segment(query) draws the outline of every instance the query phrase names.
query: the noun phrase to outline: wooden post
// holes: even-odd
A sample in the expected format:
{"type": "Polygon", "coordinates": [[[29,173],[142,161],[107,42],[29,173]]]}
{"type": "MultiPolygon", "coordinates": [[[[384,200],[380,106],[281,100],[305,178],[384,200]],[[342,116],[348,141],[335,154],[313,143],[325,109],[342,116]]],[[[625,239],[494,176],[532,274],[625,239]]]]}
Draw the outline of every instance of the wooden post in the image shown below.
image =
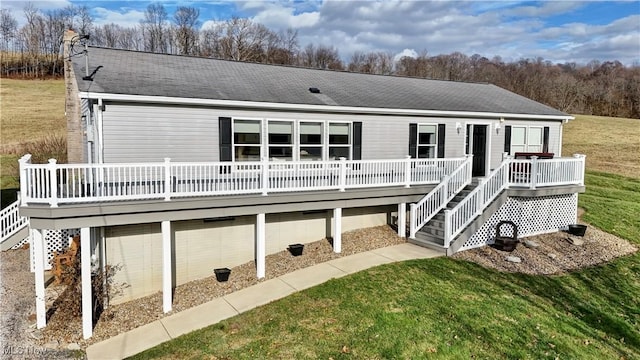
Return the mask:
{"type": "Polygon", "coordinates": [[[265,213],[261,213],[256,215],[256,263],[257,277],[260,279],[266,277],[266,267],[265,263],[266,251],[265,226],[265,213]]]}
{"type": "Polygon", "coordinates": [[[38,329],[44,328],[46,325],[46,314],[45,291],[44,266],[45,264],[45,250],[46,246],[44,240],[43,229],[30,229],[31,240],[33,248],[34,261],[35,265],[34,269],[35,277],[36,320],[36,325],[38,329]]]}
{"type": "Polygon", "coordinates": [[[334,211],[334,225],[333,244],[333,248],[335,253],[340,253],[341,251],[341,235],[342,229],[341,231],[342,225],[341,227],[342,208],[335,208],[334,211]]]}
{"type": "Polygon", "coordinates": [[[80,248],[81,254],[81,278],[82,300],[82,320],[83,338],[87,339],[92,336],[93,320],[92,284],[91,273],[91,249],[90,228],[85,227],[81,229],[81,244],[80,248]]]}
{"type": "Polygon", "coordinates": [[[172,291],[173,287],[172,280],[172,263],[173,261],[171,251],[171,221],[161,221],[162,239],[162,282],[163,304],[163,312],[166,313],[172,310],[172,291]]]}

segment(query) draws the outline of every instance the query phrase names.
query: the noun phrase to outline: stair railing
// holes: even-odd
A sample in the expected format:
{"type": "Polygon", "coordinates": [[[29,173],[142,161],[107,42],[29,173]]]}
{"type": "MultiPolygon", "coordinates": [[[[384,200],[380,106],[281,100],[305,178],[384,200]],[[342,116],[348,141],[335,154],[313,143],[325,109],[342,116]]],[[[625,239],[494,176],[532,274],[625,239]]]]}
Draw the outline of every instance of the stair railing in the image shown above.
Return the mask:
{"type": "Polygon", "coordinates": [[[498,168],[491,172],[489,176],[481,181],[476,188],[469,193],[465,198],[452,209],[444,211],[444,247],[448,248],[452,240],[460,233],[478,216],[482,213],[486,206],[492,202],[509,184],[509,172],[511,159],[507,158],[501,164],[498,168]]]}
{"type": "Polygon", "coordinates": [[[441,182],[430,192],[419,201],[410,205],[410,238],[415,239],[417,231],[425,225],[434,216],[466,186],[471,183],[472,173],[472,155],[468,155],[463,163],[449,175],[444,176],[441,182]]]}
{"type": "Polygon", "coordinates": [[[23,228],[28,225],[29,221],[28,217],[23,217],[19,215],[20,196],[18,193],[18,198],[16,201],[0,211],[0,222],[1,226],[0,243],[2,243],[8,239],[13,235],[18,232],[23,228]]]}

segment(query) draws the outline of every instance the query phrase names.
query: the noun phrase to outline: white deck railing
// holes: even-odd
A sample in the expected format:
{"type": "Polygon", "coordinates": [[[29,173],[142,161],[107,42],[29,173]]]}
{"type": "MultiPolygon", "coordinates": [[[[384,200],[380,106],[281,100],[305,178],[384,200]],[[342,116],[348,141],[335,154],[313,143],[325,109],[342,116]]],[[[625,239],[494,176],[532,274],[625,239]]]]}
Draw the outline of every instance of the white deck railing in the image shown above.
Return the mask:
{"type": "Polygon", "coordinates": [[[524,187],[532,189],[543,187],[566,185],[584,185],[585,155],[574,155],[574,158],[559,158],[539,160],[535,157],[531,159],[517,159],[507,158],[487,178],[482,180],[477,187],[452,209],[444,211],[445,224],[444,235],[444,247],[448,248],[452,240],[459,234],[505,189],[524,187]]]}
{"type": "Polygon", "coordinates": [[[22,204],[44,203],[56,208],[57,204],[71,203],[155,199],[170,200],[176,198],[203,196],[249,194],[261,194],[324,190],[341,190],[371,187],[438,184],[443,176],[449,175],[464,162],[467,158],[433,159],[356,160],[292,162],[284,161],[187,163],[174,163],[168,159],[160,163],[114,164],[58,164],[53,159],[47,164],[30,164],[30,155],[25,155],[20,161],[22,204]]]}
{"type": "Polygon", "coordinates": [[[449,175],[444,176],[439,185],[435,187],[432,191],[415,204],[411,204],[410,209],[410,237],[415,238],[417,231],[425,225],[434,216],[466,186],[471,182],[472,176],[472,157],[471,156],[449,175]]]}
{"type": "Polygon", "coordinates": [[[23,217],[19,215],[20,196],[18,194],[18,199],[13,203],[0,211],[0,224],[1,228],[0,239],[0,243],[3,243],[13,235],[18,232],[23,228],[28,225],[29,221],[28,217],[23,217]]]}

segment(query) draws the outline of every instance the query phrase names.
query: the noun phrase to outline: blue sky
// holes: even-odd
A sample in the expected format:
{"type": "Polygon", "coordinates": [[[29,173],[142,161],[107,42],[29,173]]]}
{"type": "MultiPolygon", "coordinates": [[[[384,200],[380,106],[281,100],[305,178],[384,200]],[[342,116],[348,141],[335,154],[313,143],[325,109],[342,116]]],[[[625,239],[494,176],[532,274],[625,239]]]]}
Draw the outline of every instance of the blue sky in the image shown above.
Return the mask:
{"type": "MultiPolygon", "coordinates": [[[[458,51],[470,56],[476,53],[491,58],[497,55],[507,61],[540,57],[555,62],[574,62],[585,64],[591,60],[619,60],[627,65],[640,65],[640,1],[592,1],[580,2],[558,1],[352,1],[308,0],[270,1],[248,1],[234,2],[214,1],[160,1],[166,8],[170,18],[177,6],[190,6],[200,8],[201,27],[208,27],[214,22],[234,16],[250,18],[277,31],[290,27],[298,30],[301,48],[310,43],[335,46],[346,61],[354,51],[384,51],[398,55],[416,55],[426,50],[429,55],[447,54],[458,51]]],[[[96,24],[115,23],[125,26],[135,26],[141,19],[149,1],[48,0],[31,2],[43,11],[71,4],[90,6],[96,24]]],[[[1,7],[10,9],[19,20],[25,3],[21,1],[3,0],[1,7]]]]}

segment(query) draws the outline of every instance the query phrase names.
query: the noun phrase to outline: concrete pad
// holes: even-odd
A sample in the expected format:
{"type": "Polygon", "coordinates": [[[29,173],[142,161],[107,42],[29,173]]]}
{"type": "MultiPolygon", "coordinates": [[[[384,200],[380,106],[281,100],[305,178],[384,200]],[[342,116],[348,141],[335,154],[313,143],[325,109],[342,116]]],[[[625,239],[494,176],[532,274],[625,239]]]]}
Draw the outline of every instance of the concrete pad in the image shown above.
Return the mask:
{"type": "Polygon", "coordinates": [[[313,266],[295,271],[281,276],[280,279],[298,291],[318,285],[327,281],[330,279],[344,276],[346,273],[337,268],[326,263],[322,263],[313,266]]]}
{"type": "Polygon", "coordinates": [[[394,262],[389,258],[369,251],[337,259],[332,260],[326,263],[337,268],[346,273],[350,274],[370,268],[379,265],[394,262]]]}
{"type": "Polygon", "coordinates": [[[407,243],[373,250],[371,252],[391,259],[395,261],[402,261],[414,259],[420,259],[437,257],[446,255],[442,252],[412,244],[407,243]]]}
{"type": "Polygon", "coordinates": [[[89,346],[86,350],[86,355],[89,360],[98,359],[121,359],[131,356],[165,342],[171,339],[171,338],[159,320],[148,324],[98,343],[89,346]]]}
{"type": "Polygon", "coordinates": [[[175,314],[159,320],[164,326],[169,335],[173,338],[217,323],[223,320],[239,314],[229,303],[222,298],[217,298],[204,304],[179,312],[175,314]]]}
{"type": "Polygon", "coordinates": [[[295,292],[295,289],[278,278],[274,279],[268,280],[257,285],[252,286],[224,296],[223,298],[238,312],[243,312],[268,303],[278,299],[283,298],[295,292]]]}

